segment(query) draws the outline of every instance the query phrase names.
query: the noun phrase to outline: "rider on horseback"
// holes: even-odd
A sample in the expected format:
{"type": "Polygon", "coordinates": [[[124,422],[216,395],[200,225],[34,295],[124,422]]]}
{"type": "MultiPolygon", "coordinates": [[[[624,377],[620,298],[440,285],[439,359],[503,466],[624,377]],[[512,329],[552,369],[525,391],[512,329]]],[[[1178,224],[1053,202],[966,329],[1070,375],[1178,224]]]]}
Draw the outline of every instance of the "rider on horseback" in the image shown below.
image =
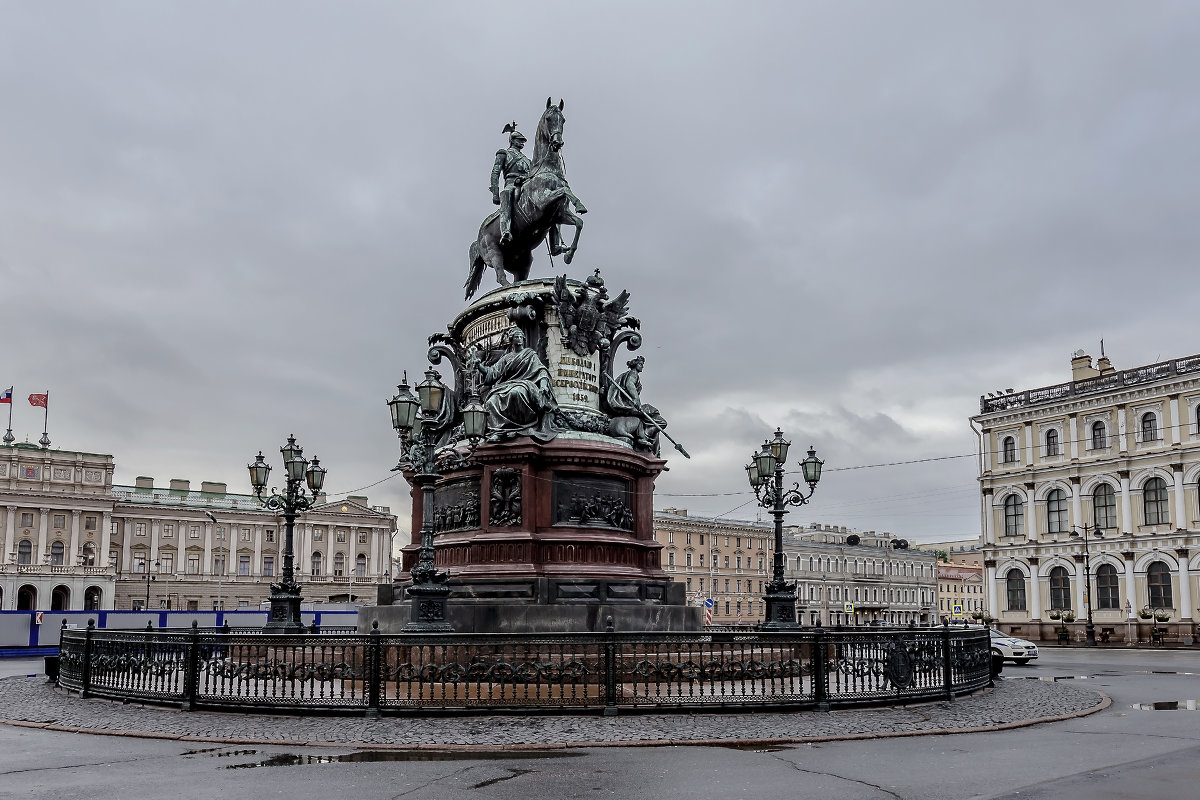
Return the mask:
{"type": "Polygon", "coordinates": [[[515,121],[504,126],[503,131],[509,133],[509,148],[497,151],[490,184],[494,204],[500,206],[500,219],[501,231],[500,244],[505,245],[512,241],[511,225],[513,202],[517,189],[524,181],[532,170],[533,164],[521,151],[528,140],[518,129],[515,121]],[[505,174],[503,188],[498,187],[501,173],[505,174]]]}

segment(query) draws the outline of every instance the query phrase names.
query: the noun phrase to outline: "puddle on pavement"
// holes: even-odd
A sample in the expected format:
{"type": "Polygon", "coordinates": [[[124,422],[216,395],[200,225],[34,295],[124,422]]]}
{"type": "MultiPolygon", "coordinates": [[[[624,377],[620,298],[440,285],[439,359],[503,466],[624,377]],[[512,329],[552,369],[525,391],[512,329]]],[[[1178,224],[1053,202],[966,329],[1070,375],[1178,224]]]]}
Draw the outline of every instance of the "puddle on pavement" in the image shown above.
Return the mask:
{"type": "Polygon", "coordinates": [[[1200,710],[1200,700],[1194,699],[1186,699],[1184,700],[1161,701],[1145,704],[1134,704],[1132,707],[1137,710],[1152,711],[1167,711],[1184,710],[1191,711],[1200,710]]]}
{"type": "MultiPolygon", "coordinates": [[[[264,767],[295,766],[335,763],[452,761],[479,760],[522,760],[579,757],[584,753],[563,751],[537,751],[507,750],[481,751],[386,750],[382,751],[360,751],[337,755],[308,755],[283,753],[270,756],[260,761],[228,765],[226,769],[240,769],[264,767]]],[[[231,751],[229,755],[254,755],[257,751],[231,751]]],[[[223,752],[209,755],[225,755],[223,752]]]]}

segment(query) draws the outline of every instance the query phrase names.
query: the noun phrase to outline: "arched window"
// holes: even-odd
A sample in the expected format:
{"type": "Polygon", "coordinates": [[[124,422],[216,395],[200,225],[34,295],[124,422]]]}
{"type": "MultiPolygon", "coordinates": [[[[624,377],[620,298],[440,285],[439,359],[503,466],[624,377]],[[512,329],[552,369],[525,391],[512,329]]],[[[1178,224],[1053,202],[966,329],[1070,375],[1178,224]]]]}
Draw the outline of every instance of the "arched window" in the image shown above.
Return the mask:
{"type": "Polygon", "coordinates": [[[21,541],[18,546],[18,565],[28,565],[32,563],[32,556],[33,546],[31,541],[26,539],[21,541]]]}
{"type": "Polygon", "coordinates": [[[1093,492],[1093,525],[1099,528],[1111,530],[1117,528],[1115,492],[1112,486],[1106,483],[1100,483],[1093,492]]]}
{"type": "Polygon", "coordinates": [[[1065,568],[1061,566],[1056,566],[1049,572],[1050,596],[1050,609],[1055,610],[1062,610],[1071,608],[1070,593],[1070,581],[1069,576],[1065,568]]]}
{"type": "Polygon", "coordinates": [[[345,555],[342,553],[336,553],[333,560],[334,576],[340,577],[345,574],[345,555]]]}
{"type": "Polygon", "coordinates": [[[1016,569],[1008,571],[1005,579],[1007,599],[1007,609],[1011,611],[1026,611],[1025,579],[1021,572],[1016,569]]]}
{"type": "Polygon", "coordinates": [[[313,552],[311,558],[311,576],[320,576],[323,574],[322,567],[322,554],[319,552],[313,552]]]}
{"type": "Polygon", "coordinates": [[[1167,499],[1167,489],[1165,481],[1157,477],[1148,479],[1143,486],[1143,499],[1146,525],[1164,525],[1169,524],[1169,517],[1167,499]]]}
{"type": "Polygon", "coordinates": [[[1141,439],[1144,442],[1156,441],[1159,437],[1156,415],[1153,413],[1147,413],[1142,416],[1140,421],[1141,439]]]}
{"type": "Polygon", "coordinates": [[[1009,436],[1004,439],[1002,445],[1002,463],[1012,463],[1016,461],[1016,445],[1014,437],[1009,436]]]}
{"type": "Polygon", "coordinates": [[[1050,457],[1058,456],[1061,454],[1060,449],[1060,439],[1058,431],[1054,428],[1046,432],[1045,439],[1045,456],[1050,457]]]}
{"type": "Polygon", "coordinates": [[[363,578],[367,577],[367,558],[365,554],[358,554],[356,558],[356,577],[363,578]]]}
{"type": "Polygon", "coordinates": [[[1047,510],[1047,529],[1049,533],[1064,533],[1068,527],[1067,507],[1066,494],[1060,489],[1054,489],[1047,496],[1046,504],[1047,510]]]}
{"type": "Polygon", "coordinates": [[[1170,571],[1167,565],[1159,560],[1148,566],[1147,573],[1148,604],[1152,608],[1169,609],[1173,607],[1173,600],[1170,571]]]}
{"type": "Polygon", "coordinates": [[[1110,564],[1101,564],[1096,571],[1097,609],[1120,609],[1120,603],[1118,579],[1118,574],[1115,567],[1110,564]]]}
{"type": "Polygon", "coordinates": [[[1021,536],[1024,531],[1024,504],[1021,498],[1014,494],[1005,498],[1004,505],[1004,536],[1021,536]]]}
{"type": "Polygon", "coordinates": [[[95,566],[95,546],[90,542],[84,544],[82,552],[83,560],[83,566],[95,566]]]}
{"type": "Polygon", "coordinates": [[[1091,427],[1091,446],[1093,450],[1101,450],[1107,448],[1107,440],[1105,423],[1101,421],[1096,421],[1091,427]]]}
{"type": "Polygon", "coordinates": [[[62,566],[64,561],[65,545],[59,541],[52,542],[51,551],[51,564],[57,566],[62,566]]]}

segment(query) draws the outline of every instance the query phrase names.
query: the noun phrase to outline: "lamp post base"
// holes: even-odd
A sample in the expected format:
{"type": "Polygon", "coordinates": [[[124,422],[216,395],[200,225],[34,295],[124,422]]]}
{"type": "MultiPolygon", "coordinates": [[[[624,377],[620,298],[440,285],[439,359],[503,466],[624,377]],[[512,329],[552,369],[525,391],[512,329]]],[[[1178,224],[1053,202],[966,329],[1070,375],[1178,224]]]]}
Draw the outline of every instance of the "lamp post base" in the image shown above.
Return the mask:
{"type": "Polygon", "coordinates": [[[278,584],[272,584],[272,590],[270,598],[270,611],[268,621],[264,627],[264,633],[303,633],[305,629],[301,619],[301,588],[296,582],[282,582],[278,584]]]}
{"type": "Polygon", "coordinates": [[[407,633],[430,633],[453,632],[453,628],[447,620],[446,615],[447,599],[450,591],[448,585],[424,583],[411,585],[408,589],[411,605],[411,618],[402,630],[407,633]]]}
{"type": "Polygon", "coordinates": [[[765,604],[765,612],[764,621],[760,628],[767,631],[776,630],[793,630],[801,627],[797,622],[795,610],[796,598],[793,585],[792,589],[773,590],[768,586],[768,593],[764,596],[765,604]]]}

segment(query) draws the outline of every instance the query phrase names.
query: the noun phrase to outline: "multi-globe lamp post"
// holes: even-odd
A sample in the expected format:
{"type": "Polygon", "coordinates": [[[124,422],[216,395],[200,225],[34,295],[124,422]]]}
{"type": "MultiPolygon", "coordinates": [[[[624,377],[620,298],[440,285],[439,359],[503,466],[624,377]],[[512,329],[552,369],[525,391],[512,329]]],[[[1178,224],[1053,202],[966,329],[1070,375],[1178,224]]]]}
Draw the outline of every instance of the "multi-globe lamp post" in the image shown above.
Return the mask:
{"type": "Polygon", "coordinates": [[[1080,529],[1073,530],[1069,537],[1074,540],[1082,540],[1084,552],[1085,583],[1084,585],[1086,605],[1085,646],[1090,647],[1097,646],[1093,616],[1093,603],[1090,566],[1089,538],[1093,536],[1097,538],[1103,538],[1103,529],[1097,526],[1091,527],[1085,525],[1080,529]]]}
{"type": "MultiPolygon", "coordinates": [[[[448,632],[454,630],[446,618],[446,603],[449,595],[448,574],[435,567],[434,533],[435,487],[439,478],[436,421],[445,399],[447,389],[436,370],[430,368],[425,371],[425,380],[416,386],[417,396],[413,396],[405,376],[399,385],[397,394],[387,403],[391,412],[393,426],[406,449],[396,469],[408,467],[414,471],[413,479],[422,494],[422,516],[417,564],[410,570],[411,584],[408,589],[411,605],[411,617],[404,630],[410,632],[448,632]]],[[[483,439],[486,428],[486,412],[473,391],[462,411],[463,435],[473,444],[483,439]]]]}
{"type": "Polygon", "coordinates": [[[781,429],[777,429],[774,438],[765,442],[760,451],[753,454],[750,464],[746,466],[749,482],[760,505],[770,511],[774,518],[773,576],[766,588],[763,630],[785,630],[799,627],[796,617],[796,584],[785,581],[785,556],[783,548],[783,519],[788,506],[802,506],[811,498],[820,479],[823,461],[817,458],[815,450],[811,446],[800,466],[802,476],[809,489],[807,494],[802,493],[798,482],[790,489],[784,490],[784,469],[790,444],[784,437],[781,429]]]}
{"type": "Polygon", "coordinates": [[[254,462],[248,465],[252,487],[263,508],[281,513],[285,520],[285,530],[282,581],[271,584],[270,613],[264,629],[265,633],[300,633],[305,630],[301,620],[301,586],[295,581],[294,566],[294,524],[296,516],[316,504],[327,471],[315,456],[309,462],[303,458],[303,448],[297,444],[294,436],[289,435],[287,443],[279,449],[283,456],[286,473],[285,490],[281,496],[273,488],[270,495],[264,498],[271,468],[265,461],[261,450],[254,462]],[[305,482],[310,493],[305,493],[305,482]]]}

